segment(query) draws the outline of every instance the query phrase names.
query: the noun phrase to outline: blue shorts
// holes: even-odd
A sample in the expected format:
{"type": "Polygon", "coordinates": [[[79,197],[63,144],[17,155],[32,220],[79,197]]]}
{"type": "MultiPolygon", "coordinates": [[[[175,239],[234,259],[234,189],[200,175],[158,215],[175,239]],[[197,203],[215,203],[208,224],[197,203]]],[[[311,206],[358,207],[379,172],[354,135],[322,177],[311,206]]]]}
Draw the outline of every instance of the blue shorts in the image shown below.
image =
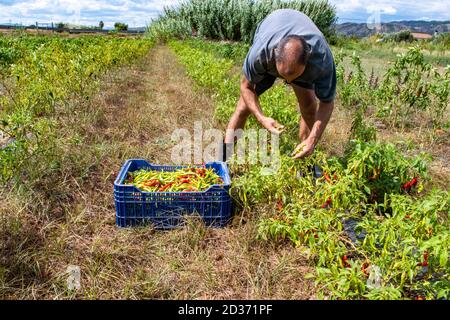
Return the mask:
{"type": "MultiPolygon", "coordinates": [[[[255,91],[258,97],[259,96],[263,94],[263,93],[273,86],[274,83],[277,77],[270,75],[267,74],[262,81],[261,81],[255,85],[255,91]]],[[[309,83],[300,81],[296,80],[298,81],[293,81],[292,84],[294,84],[300,87],[313,90],[314,88],[314,84],[309,83]]]]}

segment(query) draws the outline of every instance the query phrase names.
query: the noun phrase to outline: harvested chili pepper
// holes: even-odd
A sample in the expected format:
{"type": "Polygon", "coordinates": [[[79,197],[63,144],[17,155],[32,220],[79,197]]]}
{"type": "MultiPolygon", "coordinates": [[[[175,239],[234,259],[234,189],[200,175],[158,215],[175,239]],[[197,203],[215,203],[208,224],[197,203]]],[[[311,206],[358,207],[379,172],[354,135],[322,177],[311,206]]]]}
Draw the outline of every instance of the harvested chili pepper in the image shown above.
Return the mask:
{"type": "Polygon", "coordinates": [[[160,185],[160,181],[155,179],[153,179],[143,184],[147,187],[151,187],[160,185]]]}
{"type": "Polygon", "coordinates": [[[145,192],[169,192],[198,191],[203,191],[209,188],[210,186],[223,184],[223,180],[216,174],[212,168],[200,167],[202,168],[185,168],[174,171],[168,171],[148,170],[142,169],[134,172],[130,172],[123,184],[132,185],[145,192]]]}

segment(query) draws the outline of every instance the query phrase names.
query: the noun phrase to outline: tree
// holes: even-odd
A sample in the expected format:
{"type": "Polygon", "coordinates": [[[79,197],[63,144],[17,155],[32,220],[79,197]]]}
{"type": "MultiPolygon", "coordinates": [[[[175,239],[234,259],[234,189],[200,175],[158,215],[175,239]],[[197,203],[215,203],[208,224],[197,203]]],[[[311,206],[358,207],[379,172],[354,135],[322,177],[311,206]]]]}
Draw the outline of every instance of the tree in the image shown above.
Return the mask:
{"type": "Polygon", "coordinates": [[[102,29],[104,28],[104,23],[105,22],[101,21],[99,23],[99,28],[102,29]]]}
{"type": "Polygon", "coordinates": [[[66,30],[67,26],[67,25],[62,22],[60,22],[56,24],[56,31],[59,32],[63,32],[65,28],[66,30]]]}
{"type": "Polygon", "coordinates": [[[118,31],[127,31],[128,29],[128,25],[124,23],[118,22],[117,21],[114,25],[115,29],[118,31]]]}
{"type": "Polygon", "coordinates": [[[397,33],[396,32],[395,38],[396,42],[412,42],[414,39],[412,34],[410,30],[402,30],[397,33]]]}

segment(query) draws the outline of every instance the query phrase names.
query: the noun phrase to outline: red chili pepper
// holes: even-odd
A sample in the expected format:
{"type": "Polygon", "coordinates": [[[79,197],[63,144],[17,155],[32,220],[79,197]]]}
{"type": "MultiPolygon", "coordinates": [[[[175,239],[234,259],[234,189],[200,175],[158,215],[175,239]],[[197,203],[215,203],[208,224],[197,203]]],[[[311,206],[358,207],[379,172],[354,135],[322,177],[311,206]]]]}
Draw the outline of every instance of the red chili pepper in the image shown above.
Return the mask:
{"type": "Polygon", "coordinates": [[[156,186],[160,185],[160,181],[155,179],[151,180],[147,181],[149,182],[144,183],[145,186],[150,187],[156,186]]]}
{"type": "Polygon", "coordinates": [[[412,187],[417,185],[418,181],[418,178],[414,177],[412,180],[406,183],[402,186],[402,189],[407,190],[408,190],[412,187]]]}
{"type": "Polygon", "coordinates": [[[344,267],[348,268],[352,266],[347,262],[348,260],[348,259],[347,255],[344,255],[342,259],[344,267]]]}
{"type": "Polygon", "coordinates": [[[423,255],[424,261],[428,261],[429,254],[426,250],[423,255]]]}
{"type": "Polygon", "coordinates": [[[279,212],[283,210],[283,203],[281,199],[278,199],[277,204],[277,209],[279,212]]]}
{"type": "Polygon", "coordinates": [[[181,180],[181,183],[190,183],[191,182],[190,179],[185,179],[181,180]]]}
{"type": "Polygon", "coordinates": [[[329,176],[328,173],[324,172],[323,177],[324,175],[325,180],[329,183],[332,183],[332,181],[329,176]]]}
{"type": "Polygon", "coordinates": [[[322,208],[326,208],[327,206],[331,205],[332,201],[332,200],[330,197],[322,206],[322,208]]]}
{"type": "Polygon", "coordinates": [[[366,262],[362,264],[361,270],[367,277],[369,274],[369,273],[367,269],[369,268],[369,263],[366,262]]]}
{"type": "Polygon", "coordinates": [[[168,189],[168,188],[174,184],[175,183],[171,182],[163,186],[158,190],[160,191],[164,191],[168,189]]]}
{"type": "Polygon", "coordinates": [[[427,261],[423,261],[425,262],[421,262],[416,265],[418,266],[427,267],[429,265],[427,261]]]}

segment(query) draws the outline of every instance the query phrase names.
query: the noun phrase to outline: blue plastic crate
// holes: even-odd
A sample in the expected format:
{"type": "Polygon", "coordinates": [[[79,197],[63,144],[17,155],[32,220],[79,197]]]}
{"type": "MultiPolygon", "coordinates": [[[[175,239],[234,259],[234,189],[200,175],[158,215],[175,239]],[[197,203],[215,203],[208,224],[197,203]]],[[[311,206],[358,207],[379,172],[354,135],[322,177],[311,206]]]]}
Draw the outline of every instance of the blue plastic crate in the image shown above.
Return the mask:
{"type": "Polygon", "coordinates": [[[121,227],[141,226],[151,224],[158,229],[170,229],[184,225],[183,216],[197,214],[201,217],[207,226],[223,227],[231,220],[232,210],[232,202],[229,193],[231,181],[227,165],[223,162],[211,162],[206,164],[206,168],[213,168],[225,183],[221,185],[214,185],[202,192],[144,192],[134,186],[122,184],[129,173],[140,169],[166,171],[175,171],[186,166],[155,165],[141,159],[130,159],[125,162],[114,183],[114,192],[116,211],[116,224],[121,227]]]}

